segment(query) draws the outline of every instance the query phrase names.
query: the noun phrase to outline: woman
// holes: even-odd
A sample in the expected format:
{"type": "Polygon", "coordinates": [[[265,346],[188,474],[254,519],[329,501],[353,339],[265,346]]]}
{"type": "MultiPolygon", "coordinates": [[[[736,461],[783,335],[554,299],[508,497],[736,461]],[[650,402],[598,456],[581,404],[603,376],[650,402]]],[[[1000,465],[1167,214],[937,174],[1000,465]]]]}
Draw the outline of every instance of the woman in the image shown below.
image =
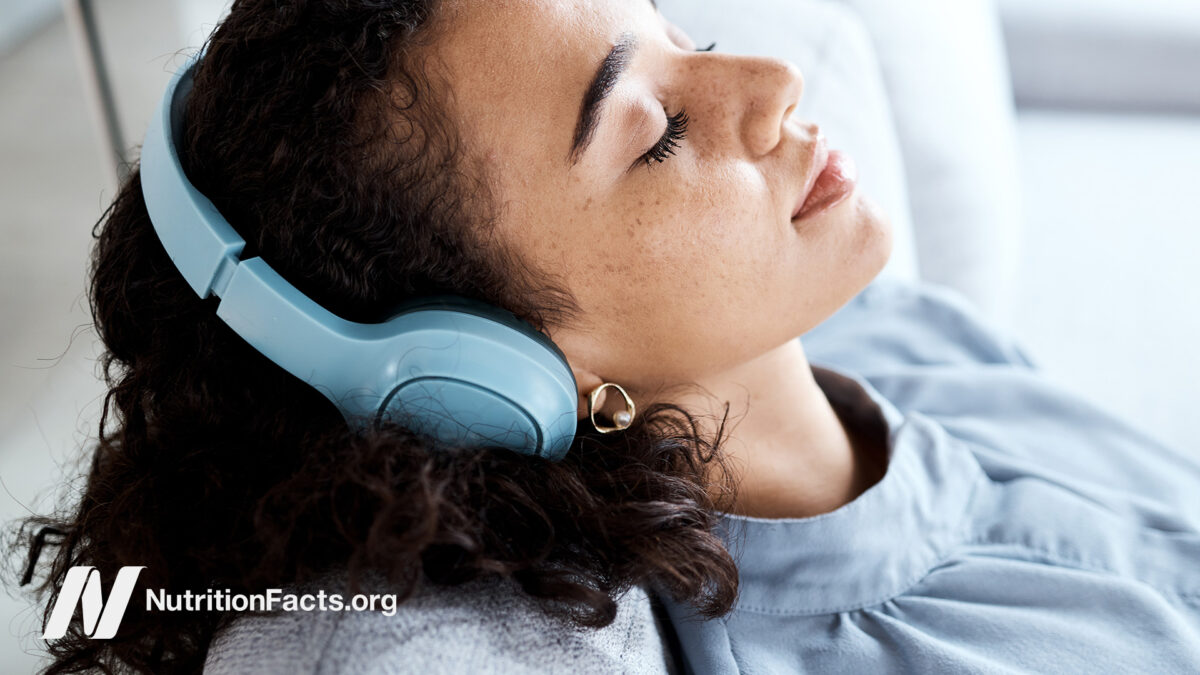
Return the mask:
{"type": "Polygon", "coordinates": [[[578,670],[684,667],[704,672],[1148,669],[1180,673],[1200,665],[1199,507],[1191,498],[1200,468],[1040,383],[1016,348],[990,336],[964,307],[935,291],[866,286],[889,257],[889,223],[854,186],[852,162],[826,149],[816,127],[789,119],[804,82],[788,63],[701,51],[645,2],[275,2],[238,1],[207,47],[189,103],[184,164],[190,177],[263,258],[309,296],[345,318],[371,322],[413,297],[449,292],[502,306],[543,331],[563,350],[577,385],[579,432],[559,463],[496,449],[446,448],[395,425],[356,435],[320,393],[282,371],[232,333],[185,284],[153,233],[136,172],[120,193],[100,230],[91,295],[111,378],[108,414],[81,503],[35,541],[58,547],[44,587],[52,598],[70,566],[93,565],[109,580],[121,566],[146,565],[138,584],[174,593],[220,588],[242,593],[353,581],[417,594],[391,621],[462,619],[462,597],[539,598],[524,617],[537,622],[545,610],[566,620],[512,632],[509,647],[551,630],[538,654],[478,645],[479,633],[414,633],[388,648],[387,619],[354,613],[316,631],[317,614],[254,618],[213,611],[164,613],[131,604],[114,641],[89,641],[78,628],[50,646],[60,672],[97,665],[159,671],[252,668],[243,646],[258,641],[259,665],[276,646],[314,669],[462,668],[481,655],[525,670],[565,665],[541,660],[558,643],[578,670]],[[625,609],[649,588],[666,603],[679,648],[670,660],[650,642],[578,639],[569,624],[632,636],[654,619],[625,609]],[[616,434],[593,429],[592,391],[618,384],[633,398],[616,434]],[[812,366],[813,350],[846,371],[812,366]],[[270,641],[298,626],[309,626],[289,642],[270,641]],[[504,578],[520,586],[520,595],[504,596],[504,578]],[[638,658],[617,662],[631,643],[638,658]]]}

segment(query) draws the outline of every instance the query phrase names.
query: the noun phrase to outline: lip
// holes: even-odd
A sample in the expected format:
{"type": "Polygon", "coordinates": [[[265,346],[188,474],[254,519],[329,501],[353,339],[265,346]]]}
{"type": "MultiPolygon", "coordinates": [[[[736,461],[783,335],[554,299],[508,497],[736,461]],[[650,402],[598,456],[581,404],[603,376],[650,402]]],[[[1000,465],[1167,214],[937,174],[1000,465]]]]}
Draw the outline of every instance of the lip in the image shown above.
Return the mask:
{"type": "Polygon", "coordinates": [[[815,145],[812,167],[805,181],[805,187],[792,213],[792,221],[804,220],[824,211],[841,202],[853,192],[856,183],[857,173],[853,160],[848,156],[836,150],[828,150],[823,136],[818,136],[815,145]]]}

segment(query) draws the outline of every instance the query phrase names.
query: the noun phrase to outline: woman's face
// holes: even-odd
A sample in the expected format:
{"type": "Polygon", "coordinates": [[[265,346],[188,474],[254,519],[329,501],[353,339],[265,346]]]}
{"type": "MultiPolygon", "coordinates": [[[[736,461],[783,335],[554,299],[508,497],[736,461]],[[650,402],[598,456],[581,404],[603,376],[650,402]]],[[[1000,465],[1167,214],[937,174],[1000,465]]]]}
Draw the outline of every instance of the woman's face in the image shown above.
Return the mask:
{"type": "Polygon", "coordinates": [[[884,265],[892,247],[887,219],[855,189],[831,208],[793,221],[809,181],[823,165],[816,126],[789,118],[804,88],[799,69],[781,60],[699,51],[687,36],[664,20],[649,0],[451,0],[445,4],[445,31],[432,49],[450,83],[463,147],[482,164],[501,206],[498,235],[574,295],[581,312],[571,325],[551,328],[551,336],[566,354],[583,391],[604,379],[645,394],[666,386],[700,381],[761,355],[809,330],[854,296],[884,265]],[[684,112],[687,129],[672,153],[652,150],[668,130],[681,131],[684,112]],[[597,77],[606,60],[609,73],[597,77]]]}

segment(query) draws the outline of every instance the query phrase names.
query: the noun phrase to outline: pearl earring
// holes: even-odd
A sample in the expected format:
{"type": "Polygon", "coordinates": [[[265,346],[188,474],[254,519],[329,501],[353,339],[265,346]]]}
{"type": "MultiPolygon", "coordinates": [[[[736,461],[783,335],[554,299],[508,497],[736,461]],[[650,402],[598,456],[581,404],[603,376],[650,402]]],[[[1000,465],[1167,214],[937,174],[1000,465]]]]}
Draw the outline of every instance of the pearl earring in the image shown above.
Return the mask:
{"type": "Polygon", "coordinates": [[[591,391],[588,398],[588,406],[589,416],[593,426],[599,433],[608,433],[626,429],[631,425],[636,412],[636,408],[630,396],[621,386],[614,383],[603,383],[591,391]],[[625,403],[625,409],[614,413],[612,417],[614,425],[608,426],[598,423],[596,419],[596,409],[599,396],[607,388],[612,388],[621,394],[625,403]]]}

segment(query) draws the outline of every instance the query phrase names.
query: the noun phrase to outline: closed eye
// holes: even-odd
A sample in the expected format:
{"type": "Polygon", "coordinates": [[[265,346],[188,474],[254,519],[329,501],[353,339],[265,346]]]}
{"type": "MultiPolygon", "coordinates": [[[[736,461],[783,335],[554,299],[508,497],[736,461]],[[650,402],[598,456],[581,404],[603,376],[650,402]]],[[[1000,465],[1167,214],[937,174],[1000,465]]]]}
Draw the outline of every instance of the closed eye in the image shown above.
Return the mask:
{"type": "MultiPolygon", "coordinates": [[[[645,153],[638,158],[631,167],[632,168],[640,163],[650,166],[654,163],[661,163],[674,154],[680,143],[686,136],[687,126],[689,119],[685,110],[681,109],[677,114],[667,117],[667,126],[662,137],[645,153]]],[[[714,42],[703,48],[696,48],[696,52],[710,52],[717,46],[714,42]]]]}
{"type": "Polygon", "coordinates": [[[668,116],[666,128],[663,134],[657,142],[631,165],[631,169],[641,163],[649,167],[656,163],[661,163],[669,157],[674,155],[681,141],[685,138],[689,119],[685,109],[680,109],[678,113],[668,116]]]}

